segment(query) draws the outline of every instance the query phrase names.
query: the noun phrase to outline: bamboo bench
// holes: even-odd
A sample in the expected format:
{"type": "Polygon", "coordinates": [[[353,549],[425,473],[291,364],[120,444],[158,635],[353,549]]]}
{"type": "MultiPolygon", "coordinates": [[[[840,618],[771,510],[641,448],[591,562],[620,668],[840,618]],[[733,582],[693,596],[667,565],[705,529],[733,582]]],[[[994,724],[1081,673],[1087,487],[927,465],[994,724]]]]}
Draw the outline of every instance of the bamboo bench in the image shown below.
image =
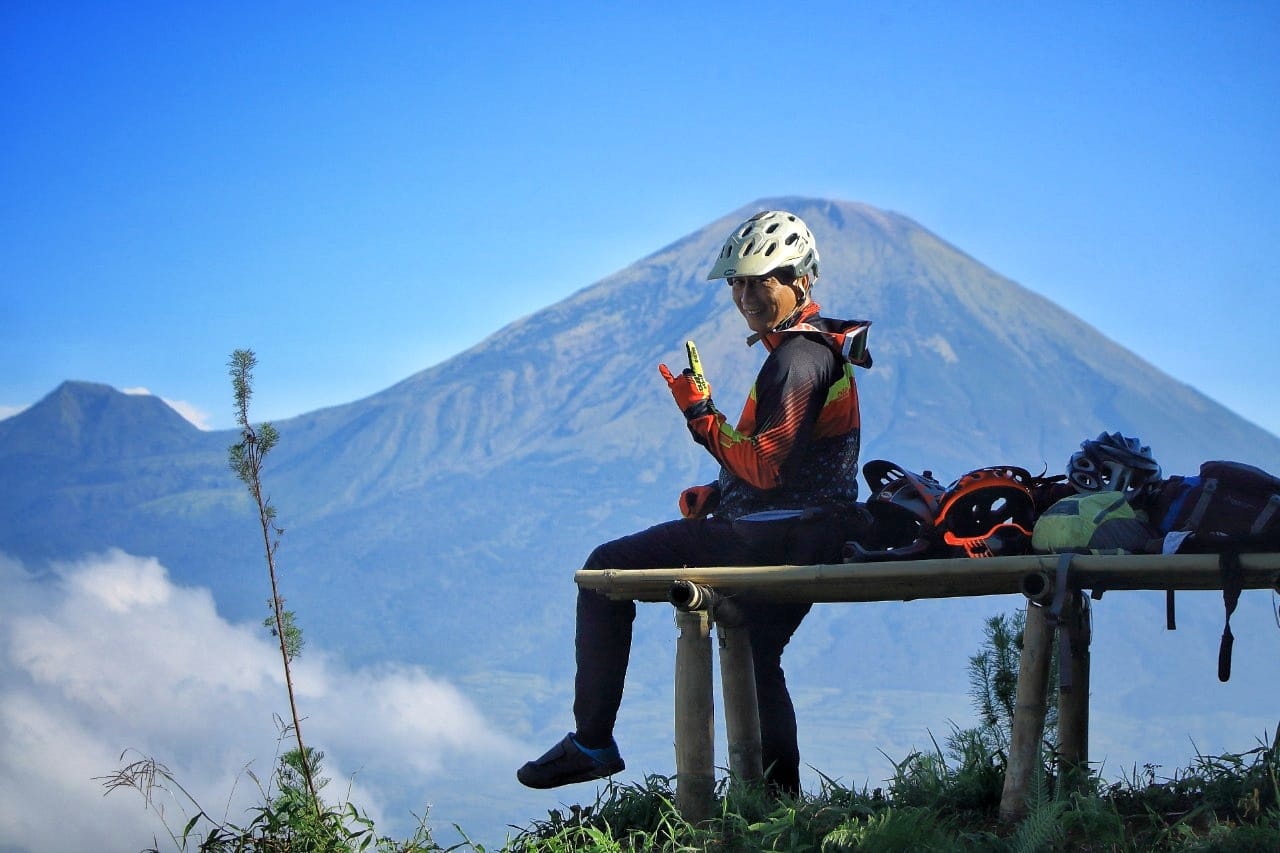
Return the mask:
{"type": "MultiPolygon", "coordinates": [[[[1052,555],[767,567],[666,568],[635,570],[578,570],[576,584],[617,599],[674,604],[678,631],[675,666],[676,803],[683,817],[696,823],[711,816],[714,787],[714,723],[710,627],[717,625],[731,779],[762,779],[759,721],[748,638],[733,604],[733,595],[746,592],[779,601],[819,603],[894,601],[1022,593],[1028,599],[1010,752],[1000,808],[1003,820],[1017,820],[1026,813],[1026,797],[1039,751],[1046,716],[1048,674],[1055,627],[1062,630],[1063,686],[1059,695],[1059,766],[1063,771],[1088,766],[1089,621],[1089,589],[1095,598],[1114,590],[1221,590],[1224,584],[1220,558],[1215,554],[1132,555],[1052,555]]],[[[1280,589],[1280,553],[1241,554],[1239,578],[1241,589],[1280,589]]]]}

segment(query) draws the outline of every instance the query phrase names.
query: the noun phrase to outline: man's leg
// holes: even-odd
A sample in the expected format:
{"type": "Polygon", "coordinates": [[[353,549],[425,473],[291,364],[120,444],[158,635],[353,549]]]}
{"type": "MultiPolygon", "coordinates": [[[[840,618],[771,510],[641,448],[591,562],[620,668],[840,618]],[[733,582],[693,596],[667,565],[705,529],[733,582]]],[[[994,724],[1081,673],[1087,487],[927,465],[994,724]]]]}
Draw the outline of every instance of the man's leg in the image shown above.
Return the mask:
{"type": "MultiPolygon", "coordinates": [[[[538,789],[604,777],[625,768],[611,735],[621,701],[630,651],[635,606],[633,601],[614,601],[599,593],[583,590],[578,594],[575,650],[576,664],[574,713],[577,728],[537,760],[526,763],[516,774],[523,784],[538,789]]],[[[707,520],[670,522],[603,544],[593,551],[583,568],[617,570],[681,566],[742,565],[746,553],[728,521],[707,520]]]]}
{"type": "Polygon", "coordinates": [[[578,595],[575,646],[576,667],[574,711],[577,738],[582,745],[593,748],[608,746],[612,741],[612,733],[622,697],[632,638],[632,627],[636,610],[634,601],[614,601],[593,590],[579,590],[578,595]]]}
{"type": "MultiPolygon", "coordinates": [[[[612,744],[612,733],[624,688],[625,673],[628,665],[635,609],[634,601],[616,601],[592,590],[579,590],[577,603],[575,703],[574,710],[578,739],[584,746],[601,747],[612,744]]],[[[594,570],[621,570],[665,567],[732,564],[744,556],[730,523],[706,520],[669,522],[601,545],[592,552],[583,568],[594,570]]]]}
{"type": "Polygon", "coordinates": [[[749,610],[749,633],[752,652],[761,730],[762,762],[769,784],[788,794],[796,795],[800,792],[799,757],[796,717],[781,664],[781,655],[790,638],[810,608],[809,604],[771,604],[766,607],[756,606],[749,610]]]}
{"type": "MultiPolygon", "coordinates": [[[[583,568],[623,570],[647,568],[803,564],[837,562],[844,538],[833,525],[820,522],[732,522],[713,518],[670,522],[600,545],[591,555],[583,568]]],[[[578,731],[538,760],[521,769],[521,781],[528,785],[536,778],[539,788],[592,778],[588,756],[605,749],[606,765],[622,769],[612,734],[623,692],[635,612],[634,601],[614,601],[598,593],[582,590],[578,596],[576,641],[575,716],[578,731]],[[575,777],[556,782],[558,768],[566,762],[581,772],[575,777]]],[[[799,793],[799,765],[795,716],[780,663],[781,652],[809,609],[809,605],[750,604],[746,602],[761,716],[763,757],[766,768],[772,765],[771,782],[784,791],[799,793]]]]}
{"type": "MultiPolygon", "coordinates": [[[[793,795],[800,794],[799,755],[795,712],[781,664],[783,650],[812,606],[806,603],[778,603],[744,602],[748,620],[761,726],[762,762],[768,783],[780,791],[793,795]]],[[[780,522],[758,538],[768,540],[768,547],[755,547],[756,553],[769,564],[809,565],[839,562],[845,537],[842,529],[826,519],[780,522]]]]}
{"type": "MultiPolygon", "coordinates": [[[[593,591],[580,589],[577,596],[575,650],[576,667],[574,712],[577,728],[540,757],[523,765],[517,772],[518,781],[529,787],[542,789],[601,778],[626,768],[611,736],[623,691],[632,638],[632,627],[636,611],[633,600],[615,601],[593,591]]],[[[585,568],[605,568],[621,548],[614,543],[605,543],[594,550],[585,564],[585,568]]]]}

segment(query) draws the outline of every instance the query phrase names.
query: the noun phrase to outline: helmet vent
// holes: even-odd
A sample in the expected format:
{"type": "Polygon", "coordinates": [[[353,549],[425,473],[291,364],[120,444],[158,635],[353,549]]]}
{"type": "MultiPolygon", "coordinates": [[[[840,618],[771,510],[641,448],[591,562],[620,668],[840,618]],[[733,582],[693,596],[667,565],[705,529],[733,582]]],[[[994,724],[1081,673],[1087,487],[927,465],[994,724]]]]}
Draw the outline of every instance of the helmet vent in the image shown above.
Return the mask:
{"type": "Polygon", "coordinates": [[[709,279],[732,277],[759,277],[774,270],[788,267],[794,270],[796,277],[809,276],[811,280],[817,276],[819,259],[812,235],[799,217],[783,211],[762,211],[741,224],[725,242],[721,254],[708,275],[709,279]]]}
{"type": "Polygon", "coordinates": [[[1081,449],[1070,456],[1067,468],[1068,480],[1077,492],[1112,491],[1127,492],[1161,479],[1161,471],[1148,446],[1142,445],[1139,439],[1126,437],[1119,433],[1103,433],[1096,439],[1081,442],[1081,449]]]}

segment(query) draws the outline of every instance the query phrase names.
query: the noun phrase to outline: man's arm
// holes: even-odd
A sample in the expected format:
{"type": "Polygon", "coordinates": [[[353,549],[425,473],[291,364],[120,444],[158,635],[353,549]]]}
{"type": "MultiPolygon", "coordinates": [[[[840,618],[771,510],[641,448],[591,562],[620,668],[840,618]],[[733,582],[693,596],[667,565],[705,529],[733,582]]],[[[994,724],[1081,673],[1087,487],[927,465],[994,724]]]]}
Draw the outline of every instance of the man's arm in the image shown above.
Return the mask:
{"type": "Polygon", "coordinates": [[[808,444],[839,366],[832,351],[823,343],[798,336],[787,341],[770,355],[756,381],[737,427],[730,426],[722,414],[713,408],[688,419],[689,430],[727,470],[756,488],[767,490],[779,486],[786,461],[797,448],[808,444]]]}

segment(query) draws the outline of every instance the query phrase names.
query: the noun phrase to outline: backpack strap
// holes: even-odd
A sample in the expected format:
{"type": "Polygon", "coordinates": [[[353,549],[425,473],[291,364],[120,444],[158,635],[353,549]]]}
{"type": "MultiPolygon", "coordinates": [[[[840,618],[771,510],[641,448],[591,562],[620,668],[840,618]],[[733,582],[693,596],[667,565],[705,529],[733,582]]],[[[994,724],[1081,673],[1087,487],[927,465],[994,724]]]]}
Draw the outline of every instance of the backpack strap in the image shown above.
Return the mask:
{"type": "Polygon", "coordinates": [[[1202,483],[1202,490],[1195,506],[1182,527],[1186,529],[1194,530],[1201,522],[1208,508],[1210,502],[1218,487],[1218,478],[1205,478],[1202,483]]]}
{"type": "Polygon", "coordinates": [[[1166,629],[1170,631],[1176,630],[1175,592],[1172,588],[1166,591],[1166,629]]]}
{"type": "Polygon", "coordinates": [[[1225,625],[1220,644],[1218,667],[1218,677],[1221,682],[1226,682],[1230,679],[1232,650],[1234,639],[1230,626],[1230,618],[1237,606],[1243,586],[1243,569],[1238,552],[1225,552],[1219,555],[1219,567],[1221,575],[1225,612],[1225,625]]]}
{"type": "Polygon", "coordinates": [[[1250,536],[1258,536],[1266,527],[1271,518],[1280,510],[1280,493],[1275,493],[1269,498],[1266,506],[1259,515],[1252,526],[1250,532],[1250,536]]]}

